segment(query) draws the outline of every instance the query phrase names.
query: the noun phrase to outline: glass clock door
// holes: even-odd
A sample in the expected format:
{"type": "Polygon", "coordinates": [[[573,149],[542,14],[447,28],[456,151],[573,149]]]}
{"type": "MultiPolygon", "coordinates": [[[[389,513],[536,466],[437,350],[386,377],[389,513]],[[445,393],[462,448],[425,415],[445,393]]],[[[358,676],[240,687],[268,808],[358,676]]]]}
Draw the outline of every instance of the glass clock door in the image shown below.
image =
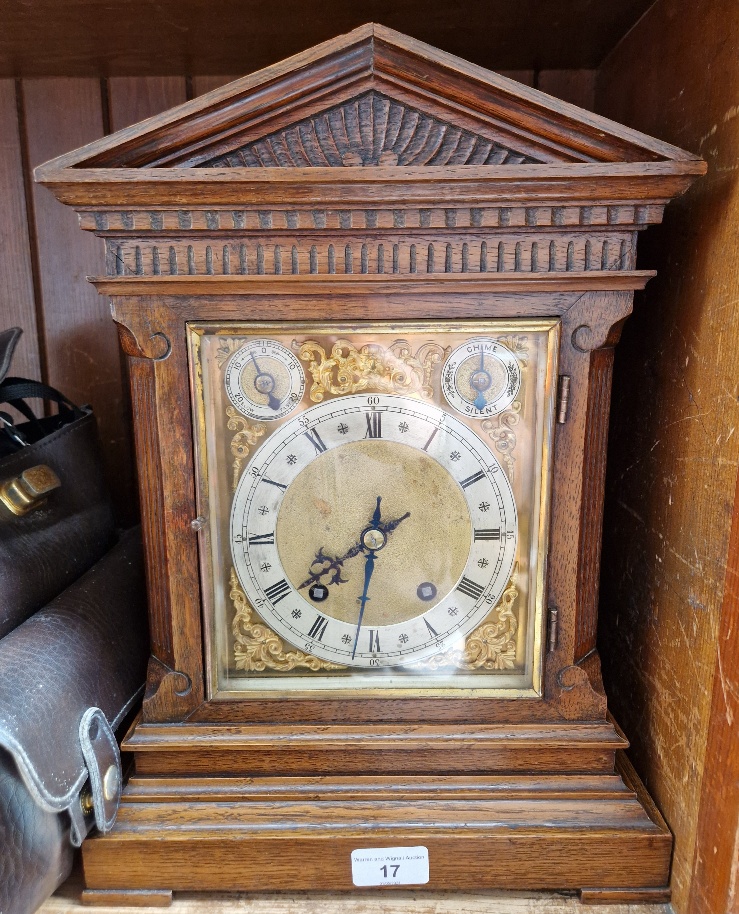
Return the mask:
{"type": "Polygon", "coordinates": [[[189,324],[200,512],[206,520],[206,547],[201,562],[211,698],[267,697],[399,694],[534,696],[540,693],[544,582],[558,321],[520,320],[433,324],[320,325],[189,324]]]}

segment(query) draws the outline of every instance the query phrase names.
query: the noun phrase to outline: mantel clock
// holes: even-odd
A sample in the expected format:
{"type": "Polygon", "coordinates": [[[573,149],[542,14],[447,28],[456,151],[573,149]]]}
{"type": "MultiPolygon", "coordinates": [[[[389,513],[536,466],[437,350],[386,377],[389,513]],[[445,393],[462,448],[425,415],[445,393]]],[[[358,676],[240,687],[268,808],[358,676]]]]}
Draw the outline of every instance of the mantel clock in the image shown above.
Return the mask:
{"type": "Polygon", "coordinates": [[[664,205],[705,169],[694,156],[371,24],[47,164],[36,173],[106,244],[108,275],[93,281],[109,297],[129,364],[148,575],[152,650],[142,714],[124,742],[136,761],[114,830],[83,847],[87,897],[92,900],[166,901],[172,890],[297,890],[412,885],[433,889],[574,888],[593,900],[664,897],[672,837],[634,774],[616,754],[627,742],[607,714],[595,643],[604,471],[613,349],[634,297],[652,274],[634,269],[637,231],[660,219],[664,205]]]}

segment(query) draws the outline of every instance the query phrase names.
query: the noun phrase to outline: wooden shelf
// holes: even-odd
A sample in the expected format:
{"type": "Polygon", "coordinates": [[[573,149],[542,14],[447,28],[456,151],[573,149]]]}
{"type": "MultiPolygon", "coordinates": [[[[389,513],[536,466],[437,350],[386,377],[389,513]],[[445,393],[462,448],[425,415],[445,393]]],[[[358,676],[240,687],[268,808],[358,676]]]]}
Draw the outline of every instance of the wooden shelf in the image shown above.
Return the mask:
{"type": "MultiPolygon", "coordinates": [[[[356,894],[340,893],[225,894],[219,893],[178,893],[167,910],[172,914],[672,914],[669,904],[583,904],[577,896],[546,892],[494,892],[461,894],[453,893],[425,893],[414,891],[393,891],[390,897],[386,891],[358,890],[356,894]]],[[[39,910],[39,914],[131,914],[131,907],[98,906],[83,905],[80,900],[81,882],[74,877],[66,883],[39,910]]],[[[141,907],[138,911],[162,911],[160,907],[141,907]]]]}
{"type": "Polygon", "coordinates": [[[418,1],[388,7],[375,2],[355,6],[335,0],[320,2],[290,0],[280,6],[278,15],[264,1],[239,4],[226,0],[203,3],[198,0],[164,0],[155,4],[142,0],[131,0],[123,9],[107,0],[41,0],[32,4],[1,0],[0,9],[0,76],[66,76],[248,73],[374,19],[491,69],[554,69],[595,67],[646,10],[652,0],[621,0],[615,3],[602,3],[597,0],[564,0],[555,6],[529,0],[514,5],[504,0],[467,0],[463,3],[426,5],[418,1]]]}

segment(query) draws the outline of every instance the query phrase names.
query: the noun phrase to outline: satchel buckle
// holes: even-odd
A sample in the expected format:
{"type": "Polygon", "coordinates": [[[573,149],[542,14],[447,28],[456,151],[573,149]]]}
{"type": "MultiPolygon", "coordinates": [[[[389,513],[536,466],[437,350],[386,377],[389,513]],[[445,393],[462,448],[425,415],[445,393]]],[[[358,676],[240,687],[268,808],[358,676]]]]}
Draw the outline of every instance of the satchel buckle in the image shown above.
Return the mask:
{"type": "Polygon", "coordinates": [[[94,813],[94,820],[100,832],[106,833],[112,830],[121,796],[122,784],[120,755],[115,736],[103,712],[97,708],[90,708],[85,713],[80,723],[80,741],[83,755],[89,776],[88,788],[81,800],[81,808],[85,811],[94,813]]]}
{"type": "Polygon", "coordinates": [[[25,470],[18,476],[4,482],[0,486],[0,502],[11,512],[17,516],[22,516],[39,506],[45,501],[48,494],[61,486],[61,482],[55,472],[49,466],[41,464],[25,470]]]}

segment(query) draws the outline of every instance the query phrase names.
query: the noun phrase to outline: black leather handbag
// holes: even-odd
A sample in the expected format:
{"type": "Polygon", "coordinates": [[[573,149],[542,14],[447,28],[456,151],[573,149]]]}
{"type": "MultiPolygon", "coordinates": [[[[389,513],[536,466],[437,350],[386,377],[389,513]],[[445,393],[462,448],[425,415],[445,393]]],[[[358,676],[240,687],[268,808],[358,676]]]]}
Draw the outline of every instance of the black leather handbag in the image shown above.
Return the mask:
{"type": "Polygon", "coordinates": [[[82,574],[113,545],[115,534],[113,515],[104,480],[95,418],[90,407],[77,407],[55,389],[36,381],[6,376],[10,360],[21,331],[17,328],[0,333],[0,581],[3,585],[0,606],[0,639],[82,574]],[[42,399],[57,405],[58,413],[38,419],[25,400],[42,399]],[[27,420],[17,425],[4,406],[12,406],[27,420]]]}
{"type": "Polygon", "coordinates": [[[108,832],[114,822],[122,785],[122,771],[115,731],[132,708],[143,688],[148,652],[143,561],[138,529],[117,536],[104,481],[94,416],[88,407],[77,407],[56,390],[32,381],[6,376],[20,330],[0,332],[0,739],[0,913],[31,914],[68,875],[74,852],[92,827],[108,832]],[[25,401],[37,397],[58,404],[55,415],[38,418],[25,401]],[[5,405],[13,406],[25,421],[15,423],[5,405]]]}

